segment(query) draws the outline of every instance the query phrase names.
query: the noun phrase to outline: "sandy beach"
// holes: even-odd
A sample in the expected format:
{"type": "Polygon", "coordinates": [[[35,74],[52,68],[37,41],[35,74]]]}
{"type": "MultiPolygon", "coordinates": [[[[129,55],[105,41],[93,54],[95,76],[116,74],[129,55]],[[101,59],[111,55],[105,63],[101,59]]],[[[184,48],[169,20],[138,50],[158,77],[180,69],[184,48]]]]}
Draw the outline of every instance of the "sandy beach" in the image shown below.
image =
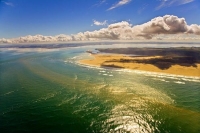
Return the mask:
{"type": "Polygon", "coordinates": [[[119,54],[90,54],[95,58],[91,59],[80,60],[79,63],[89,65],[103,67],[112,67],[126,69],[140,70],[154,72],[165,73],[179,75],[187,76],[191,76],[200,77],[200,64],[196,64],[196,66],[190,66],[172,65],[170,68],[166,69],[161,69],[152,64],[138,63],[133,61],[136,60],[146,60],[150,59],[163,58],[162,56],[155,56],[137,57],[133,57],[125,55],[119,54]],[[123,62],[120,60],[131,60],[131,62],[123,62]]]}

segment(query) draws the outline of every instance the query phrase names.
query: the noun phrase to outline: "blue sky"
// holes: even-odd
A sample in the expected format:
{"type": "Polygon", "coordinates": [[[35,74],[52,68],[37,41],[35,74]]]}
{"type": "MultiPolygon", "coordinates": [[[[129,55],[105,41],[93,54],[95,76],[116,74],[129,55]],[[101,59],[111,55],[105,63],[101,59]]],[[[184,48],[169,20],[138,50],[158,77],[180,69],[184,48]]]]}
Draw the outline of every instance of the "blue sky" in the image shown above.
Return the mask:
{"type": "Polygon", "coordinates": [[[78,32],[91,31],[98,30],[110,24],[123,21],[126,21],[133,25],[142,24],[154,18],[159,16],[163,16],[167,14],[185,18],[188,25],[193,24],[200,25],[200,0],[0,0],[0,38],[12,38],[29,35],[34,35],[39,34],[47,36],[52,36],[62,34],[77,34],[78,32]],[[93,21],[97,21],[100,25],[95,25],[93,21]],[[104,22],[104,25],[99,22],[104,22]]]}

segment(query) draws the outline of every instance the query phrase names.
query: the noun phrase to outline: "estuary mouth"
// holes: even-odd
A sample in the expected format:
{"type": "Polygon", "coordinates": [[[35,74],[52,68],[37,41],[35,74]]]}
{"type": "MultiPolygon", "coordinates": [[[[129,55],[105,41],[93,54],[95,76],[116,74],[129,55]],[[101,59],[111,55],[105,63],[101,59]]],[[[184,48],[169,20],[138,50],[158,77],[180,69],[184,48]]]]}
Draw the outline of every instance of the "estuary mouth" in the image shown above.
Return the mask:
{"type": "Polygon", "coordinates": [[[103,68],[96,66],[84,66],[77,63],[77,61],[90,57],[83,52],[88,48],[82,48],[43,52],[22,52],[22,54],[15,54],[19,51],[9,51],[1,52],[1,56],[0,73],[1,77],[0,90],[0,97],[1,101],[0,108],[0,115],[1,127],[3,131],[14,132],[20,131],[20,132],[40,130],[46,132],[52,132],[56,131],[63,132],[108,132],[112,133],[119,132],[139,132],[143,133],[150,132],[195,132],[199,131],[199,122],[200,118],[199,109],[199,78],[195,77],[183,76],[126,69],[114,68],[103,68]]]}

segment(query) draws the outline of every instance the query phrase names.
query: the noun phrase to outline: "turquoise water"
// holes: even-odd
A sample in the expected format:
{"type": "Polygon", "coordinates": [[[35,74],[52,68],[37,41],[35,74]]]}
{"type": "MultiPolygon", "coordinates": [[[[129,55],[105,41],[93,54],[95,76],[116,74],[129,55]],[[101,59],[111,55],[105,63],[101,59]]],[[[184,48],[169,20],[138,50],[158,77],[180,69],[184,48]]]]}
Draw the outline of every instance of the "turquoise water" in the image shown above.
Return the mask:
{"type": "MultiPolygon", "coordinates": [[[[4,132],[67,132],[71,133],[84,132],[119,132],[173,132],[196,133],[200,132],[200,78],[178,76],[127,70],[117,69],[107,69],[84,66],[77,63],[78,60],[86,58],[92,58],[84,51],[91,50],[98,46],[86,46],[85,47],[60,49],[2,49],[0,55],[0,130],[4,132]]],[[[111,46],[99,46],[100,47],[113,47],[111,46]]]]}

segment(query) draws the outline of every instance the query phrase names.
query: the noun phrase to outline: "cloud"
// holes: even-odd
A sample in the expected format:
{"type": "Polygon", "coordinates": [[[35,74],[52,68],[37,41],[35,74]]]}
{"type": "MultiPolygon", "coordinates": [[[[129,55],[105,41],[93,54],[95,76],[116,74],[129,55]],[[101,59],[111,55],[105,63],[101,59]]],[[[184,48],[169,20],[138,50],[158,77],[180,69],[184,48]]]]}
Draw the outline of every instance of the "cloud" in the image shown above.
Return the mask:
{"type": "Polygon", "coordinates": [[[141,25],[139,25],[132,28],[137,31],[138,31],[138,35],[141,36],[145,37],[145,38],[149,39],[155,34],[173,34],[182,32],[186,32],[187,28],[187,25],[184,18],[179,18],[175,16],[165,15],[167,16],[159,17],[155,18],[148,22],[141,25]]]}
{"type": "Polygon", "coordinates": [[[182,40],[180,41],[188,40],[192,41],[197,40],[199,41],[200,40],[200,36],[199,35],[191,34],[169,34],[167,35],[163,34],[159,34],[152,37],[154,38],[151,39],[158,40],[182,40]]]}
{"type": "Polygon", "coordinates": [[[14,4],[10,2],[1,1],[5,4],[5,5],[14,7],[14,4]]]}
{"type": "Polygon", "coordinates": [[[96,20],[94,20],[93,23],[94,25],[101,26],[107,25],[107,20],[106,20],[102,22],[100,22],[96,20]]]}
{"type": "Polygon", "coordinates": [[[88,38],[99,39],[107,39],[116,40],[121,39],[128,34],[129,34],[131,28],[131,24],[127,23],[129,22],[123,21],[122,22],[118,22],[118,23],[111,24],[106,28],[102,28],[102,29],[91,32],[86,32],[82,33],[88,38]]]}
{"type": "Polygon", "coordinates": [[[133,30],[138,32],[137,36],[143,36],[145,38],[150,39],[157,34],[181,34],[179,33],[188,34],[194,34],[199,35],[200,33],[200,25],[193,24],[188,26],[184,18],[179,18],[176,16],[170,15],[166,15],[162,17],[157,17],[148,22],[141,25],[135,26],[134,25],[133,30]]]}
{"type": "Polygon", "coordinates": [[[13,43],[13,41],[9,39],[2,38],[1,40],[0,38],[0,43],[13,43]]]}
{"type": "Polygon", "coordinates": [[[29,35],[22,37],[10,39],[0,39],[0,42],[3,43],[28,43],[43,42],[51,42],[66,41],[72,41],[72,37],[67,35],[61,34],[62,35],[52,36],[34,35],[34,36],[29,35]]]}
{"type": "Polygon", "coordinates": [[[130,0],[120,0],[120,1],[112,6],[108,9],[106,10],[111,10],[121,6],[129,3],[130,2],[132,1],[130,0]]]}
{"type": "Polygon", "coordinates": [[[157,10],[161,9],[161,8],[174,6],[186,4],[190,3],[196,0],[161,0],[161,1],[160,5],[155,8],[157,10]]]}
{"type": "Polygon", "coordinates": [[[194,1],[196,0],[179,0],[179,5],[181,5],[193,2],[194,1]]]}
{"type": "Polygon", "coordinates": [[[93,6],[93,7],[98,6],[100,6],[106,2],[106,0],[101,0],[101,1],[94,5],[93,6]]]}
{"type": "Polygon", "coordinates": [[[149,4],[146,4],[144,5],[140,8],[139,9],[137,12],[139,13],[137,14],[141,14],[145,9],[148,5],[149,4]]]}
{"type": "Polygon", "coordinates": [[[98,30],[92,31],[81,32],[77,34],[71,35],[65,35],[63,34],[55,36],[49,36],[37,35],[33,36],[29,35],[28,36],[10,39],[0,39],[0,43],[28,43],[49,42],[58,42],[79,41],[84,41],[105,40],[132,40],[157,39],[161,40],[166,39],[181,40],[179,39],[186,40],[184,39],[189,40],[189,39],[194,40],[200,40],[200,25],[195,24],[189,25],[187,23],[185,19],[183,18],[179,18],[176,16],[170,15],[166,15],[162,17],[157,17],[143,24],[133,26],[129,22],[125,21],[120,22],[111,24],[106,27],[107,28],[102,28],[98,30]]]}

